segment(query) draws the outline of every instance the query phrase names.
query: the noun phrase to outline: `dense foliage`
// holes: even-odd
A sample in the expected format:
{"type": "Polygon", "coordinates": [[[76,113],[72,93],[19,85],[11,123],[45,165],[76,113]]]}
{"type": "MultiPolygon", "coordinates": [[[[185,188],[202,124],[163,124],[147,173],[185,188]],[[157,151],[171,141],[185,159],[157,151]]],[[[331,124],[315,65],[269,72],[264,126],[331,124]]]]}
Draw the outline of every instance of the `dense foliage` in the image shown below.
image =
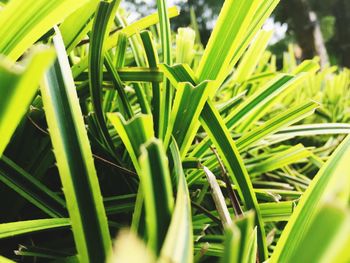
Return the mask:
{"type": "Polygon", "coordinates": [[[260,28],[278,4],[278,0],[226,0],[206,47],[201,44],[196,24],[171,32],[170,20],[180,14],[177,7],[167,7],[165,0],[157,0],[158,11],[129,24],[126,10],[120,9],[120,0],[103,1],[91,0],[12,0],[0,2],[0,194],[1,198],[0,237],[0,262],[220,262],[349,262],[350,228],[350,167],[347,162],[350,156],[350,111],[350,70],[333,67],[320,67],[318,57],[298,63],[291,46],[283,57],[283,68],[276,67],[276,56],[267,50],[272,33],[260,28]]]}

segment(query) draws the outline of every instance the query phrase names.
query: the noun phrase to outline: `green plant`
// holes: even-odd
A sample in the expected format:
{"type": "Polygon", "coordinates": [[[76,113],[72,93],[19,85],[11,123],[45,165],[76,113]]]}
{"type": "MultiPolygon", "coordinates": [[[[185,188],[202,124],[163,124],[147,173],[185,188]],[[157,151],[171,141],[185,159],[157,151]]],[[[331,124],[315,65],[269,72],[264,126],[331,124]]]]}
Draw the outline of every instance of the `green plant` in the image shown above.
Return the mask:
{"type": "MultiPolygon", "coordinates": [[[[1,207],[0,252],[8,258],[25,261],[31,258],[43,262],[158,262],[264,262],[347,262],[349,258],[346,248],[350,241],[349,209],[350,185],[346,160],[349,156],[349,135],[347,95],[349,88],[349,73],[346,69],[338,74],[331,68],[320,71],[317,59],[305,61],[298,65],[292,52],[285,55],[284,69],[277,70],[275,56],[266,50],[271,33],[260,29],[277,4],[277,0],[226,1],[206,48],[202,47],[191,28],[180,28],[176,36],[171,32],[169,19],[180,14],[176,7],[167,8],[165,0],[157,0],[158,12],[128,25],[125,11],[119,7],[120,1],[34,1],[12,0],[0,9],[0,52],[6,56],[0,61],[0,180],[4,189],[0,194],[3,200],[13,198],[13,205],[1,207]],[[118,231],[122,233],[112,248],[112,241],[118,231]],[[46,230],[56,237],[48,240],[46,230]],[[13,255],[14,246],[23,244],[13,255]],[[29,13],[22,15],[29,5],[29,13]],[[34,44],[34,51],[26,51],[34,44]],[[334,86],[341,86],[341,92],[334,86]]],[[[0,262],[12,261],[1,257],[0,262]]]]}

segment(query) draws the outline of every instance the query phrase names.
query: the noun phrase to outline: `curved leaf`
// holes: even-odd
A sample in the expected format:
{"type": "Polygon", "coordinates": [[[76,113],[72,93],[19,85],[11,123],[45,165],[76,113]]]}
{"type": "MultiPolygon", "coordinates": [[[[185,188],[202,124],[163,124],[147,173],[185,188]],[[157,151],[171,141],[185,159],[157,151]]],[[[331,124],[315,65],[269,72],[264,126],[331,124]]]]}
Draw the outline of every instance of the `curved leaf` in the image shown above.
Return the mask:
{"type": "Polygon", "coordinates": [[[300,229],[306,230],[310,228],[311,224],[319,210],[326,200],[335,196],[338,204],[347,204],[350,196],[350,178],[349,180],[350,166],[347,164],[350,157],[350,137],[348,136],[337,149],[326,163],[317,174],[301,198],[287,225],[283,231],[272,256],[271,262],[289,262],[295,254],[297,248],[302,239],[305,238],[306,231],[300,231],[300,229]]]}
{"type": "Polygon", "coordinates": [[[1,12],[0,19],[0,34],[1,38],[0,45],[0,54],[4,54],[10,57],[11,59],[16,60],[36,41],[50,29],[89,0],[63,0],[59,1],[43,0],[14,0],[9,2],[1,12]]]}
{"type": "Polygon", "coordinates": [[[21,70],[18,66],[6,60],[1,59],[0,62],[0,134],[1,138],[0,143],[0,158],[17,126],[28,109],[29,105],[38,89],[41,78],[54,59],[54,54],[53,50],[41,47],[32,51],[32,55],[25,70],[21,70]]]}

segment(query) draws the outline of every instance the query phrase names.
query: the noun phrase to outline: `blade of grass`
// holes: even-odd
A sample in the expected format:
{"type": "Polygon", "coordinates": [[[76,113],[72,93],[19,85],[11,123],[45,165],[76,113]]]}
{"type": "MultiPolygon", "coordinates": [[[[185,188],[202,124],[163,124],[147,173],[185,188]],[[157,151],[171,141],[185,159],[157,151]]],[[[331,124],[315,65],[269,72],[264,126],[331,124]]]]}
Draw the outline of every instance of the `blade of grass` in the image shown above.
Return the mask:
{"type": "Polygon", "coordinates": [[[230,226],[225,228],[224,239],[224,249],[222,257],[220,261],[222,263],[238,263],[241,239],[241,234],[238,228],[234,223],[230,226]]]}
{"type": "Polygon", "coordinates": [[[254,212],[250,211],[248,211],[242,218],[238,218],[235,222],[235,223],[239,229],[241,234],[241,242],[239,252],[239,258],[238,262],[248,262],[252,263],[256,262],[256,257],[257,253],[256,248],[256,229],[254,226],[254,212]]]}
{"type": "Polygon", "coordinates": [[[231,81],[234,83],[241,83],[251,77],[251,76],[256,68],[257,64],[259,63],[260,59],[263,54],[272,35],[272,31],[262,31],[257,34],[256,38],[242,58],[242,59],[232,77],[231,81]]]}
{"type": "Polygon", "coordinates": [[[80,1],[70,0],[55,1],[45,0],[14,0],[9,2],[1,12],[0,21],[0,34],[2,37],[0,44],[0,53],[6,55],[13,60],[17,60],[29,47],[50,29],[88,1],[86,0],[78,0],[80,1]]]}
{"type": "Polygon", "coordinates": [[[279,0],[264,0],[266,1],[261,1],[259,2],[259,6],[255,13],[247,31],[245,33],[241,40],[239,47],[237,47],[233,56],[231,60],[229,68],[232,68],[237,63],[249,44],[255,36],[258,31],[262,27],[266,20],[271,14],[276,7],[279,2],[279,0]]]}
{"type": "Polygon", "coordinates": [[[292,137],[301,136],[306,136],[319,135],[330,134],[328,135],[335,134],[349,134],[350,132],[350,125],[346,123],[318,123],[320,124],[315,123],[317,124],[312,124],[296,125],[283,129],[277,132],[276,137],[279,136],[294,136],[292,137]]]}
{"type": "Polygon", "coordinates": [[[134,115],[131,106],[124,90],[124,86],[121,79],[120,78],[119,74],[114,67],[113,64],[111,56],[108,54],[106,54],[105,59],[105,66],[112,76],[112,81],[115,87],[116,88],[121,102],[122,112],[125,112],[125,118],[129,119],[133,117],[134,115]]]}
{"type": "MultiPolygon", "coordinates": [[[[161,42],[163,59],[162,62],[172,66],[172,48],[171,39],[170,22],[166,2],[165,0],[157,0],[157,7],[159,19],[160,27],[160,38],[161,42]]],[[[173,88],[167,78],[161,85],[164,85],[161,89],[161,107],[159,119],[159,130],[158,134],[160,138],[164,138],[166,134],[167,129],[171,111],[173,92],[173,88]]]]}
{"type": "MultiPolygon", "coordinates": [[[[146,67],[146,56],[144,51],[142,48],[142,41],[138,33],[129,38],[129,41],[133,56],[137,66],[142,67],[146,67]]],[[[151,112],[149,102],[146,97],[146,92],[147,88],[145,84],[144,83],[140,83],[134,82],[133,84],[133,88],[137,97],[138,102],[140,106],[141,112],[144,114],[150,114],[151,112]]],[[[117,18],[120,24],[125,28],[128,24],[127,20],[125,17],[121,16],[117,16],[117,18]]]]}
{"type": "Polygon", "coordinates": [[[139,160],[140,166],[140,181],[144,196],[146,219],[146,227],[147,231],[148,245],[155,254],[159,254],[171,221],[171,216],[173,211],[174,203],[170,174],[169,170],[167,166],[168,162],[163,146],[159,140],[152,139],[142,146],[139,160]]]}
{"type": "Polygon", "coordinates": [[[57,163],[66,199],[69,214],[72,224],[73,233],[80,260],[84,262],[104,262],[111,248],[111,242],[102,198],[89,142],[75,87],[63,41],[59,31],[57,31],[53,41],[58,57],[58,59],[46,75],[41,88],[46,117],[57,163]]]}
{"type": "Polygon", "coordinates": [[[251,175],[257,173],[261,174],[270,171],[275,170],[284,166],[291,164],[296,163],[305,159],[306,158],[310,157],[311,153],[310,151],[300,144],[297,145],[289,149],[273,155],[272,157],[248,168],[248,171],[251,175]]]}
{"type": "Polygon", "coordinates": [[[200,81],[207,80],[218,80],[219,86],[231,69],[228,68],[233,55],[240,43],[244,35],[248,29],[256,11],[259,5],[260,0],[237,1],[231,0],[229,1],[225,1],[220,13],[214,29],[209,40],[206,48],[197,70],[196,75],[200,81]],[[230,20],[230,24],[226,22],[230,20]]]}
{"type": "Polygon", "coordinates": [[[96,115],[96,120],[99,128],[100,138],[106,149],[108,149],[111,155],[116,158],[115,153],[115,148],[111,139],[106,123],[104,113],[102,109],[103,68],[103,67],[106,50],[106,40],[108,35],[108,31],[113,21],[115,14],[121,0],[115,0],[110,2],[101,1],[98,7],[92,30],[91,41],[89,49],[89,85],[93,108],[96,115]]]}
{"type": "Polygon", "coordinates": [[[297,122],[306,117],[312,114],[319,104],[315,102],[308,102],[301,105],[294,106],[290,109],[279,114],[273,118],[258,127],[243,135],[238,139],[236,143],[239,151],[242,151],[249,147],[263,138],[271,134],[275,133],[282,128],[290,125],[297,122]]]}
{"type": "Polygon", "coordinates": [[[15,130],[29,106],[38,88],[38,85],[45,71],[50,65],[54,58],[54,51],[42,47],[32,51],[31,57],[25,70],[21,70],[11,62],[3,60],[0,60],[0,132],[1,136],[0,145],[0,158],[15,131],[15,130]]]}
{"type": "Polygon", "coordinates": [[[337,195],[338,204],[344,203],[347,204],[350,190],[350,184],[348,175],[350,171],[347,164],[350,154],[350,137],[348,136],[341,144],[326,163],[320,170],[312,181],[310,185],[301,198],[300,201],[286,227],[283,231],[272,256],[271,262],[288,262],[292,257],[302,239],[305,238],[306,231],[300,231],[300,229],[309,229],[312,221],[315,217],[325,200],[331,196],[337,195]]]}
{"type": "Polygon", "coordinates": [[[69,54],[79,42],[88,32],[91,29],[93,16],[98,6],[99,0],[90,0],[65,19],[59,27],[64,41],[67,52],[69,54]]]}
{"type": "MultiPolygon", "coordinates": [[[[152,103],[152,114],[154,123],[154,127],[155,135],[159,137],[160,113],[162,109],[161,106],[161,86],[158,82],[152,81],[152,96],[153,94],[151,105],[152,103]]],[[[147,59],[148,64],[150,68],[157,68],[158,66],[158,55],[155,47],[153,43],[151,33],[148,31],[144,31],[140,34],[142,41],[143,45],[147,59]]],[[[161,81],[163,81],[164,77],[165,76],[162,76],[161,81]]]]}
{"type": "Polygon", "coordinates": [[[349,211],[350,210],[333,203],[327,203],[321,208],[308,228],[304,229],[305,235],[303,239],[298,244],[290,258],[292,262],[337,262],[346,262],[349,258],[349,253],[343,254],[343,258],[339,258],[344,241],[350,236],[350,215],[349,211]]]}
{"type": "Polygon", "coordinates": [[[40,209],[47,214],[52,217],[61,217],[66,216],[65,201],[43,184],[37,179],[25,171],[4,155],[0,158],[0,181],[1,181],[24,198],[40,209]]]}
{"type": "MultiPolygon", "coordinates": [[[[159,18],[157,13],[148,16],[140,19],[135,22],[132,24],[120,30],[120,32],[124,33],[129,37],[149,27],[158,23],[159,22],[159,18]]],[[[72,70],[74,78],[78,76],[83,72],[85,71],[88,66],[88,58],[87,56],[83,58],[82,58],[80,62],[76,64],[72,67],[72,70]]],[[[107,39],[106,50],[109,50],[114,47],[116,42],[117,42],[118,34],[114,34],[116,35],[113,35],[107,39]]],[[[179,11],[177,7],[171,7],[173,8],[169,8],[169,17],[174,17],[178,15],[179,11]]]]}
{"type": "Polygon", "coordinates": [[[204,166],[203,169],[206,175],[208,181],[211,188],[211,194],[214,201],[215,206],[218,212],[218,214],[221,220],[223,227],[228,227],[232,225],[232,219],[225,202],[225,199],[217,182],[215,176],[208,168],[204,166]]]}
{"type": "Polygon", "coordinates": [[[2,256],[0,256],[0,261],[4,263],[14,263],[16,262],[9,259],[2,256]]]}
{"type": "Polygon", "coordinates": [[[119,135],[128,152],[136,171],[139,176],[140,174],[140,169],[138,159],[141,153],[140,150],[141,145],[145,143],[149,140],[154,136],[153,127],[152,116],[143,114],[134,116],[134,117],[126,122],[120,113],[108,113],[107,116],[119,135]]]}
{"type": "Polygon", "coordinates": [[[165,147],[167,147],[171,136],[175,136],[174,137],[180,149],[181,158],[184,158],[196,134],[197,129],[194,127],[197,125],[200,114],[209,96],[212,87],[208,82],[204,82],[194,87],[191,83],[179,83],[177,86],[176,93],[167,130],[164,141],[165,147]]]}
{"type": "Polygon", "coordinates": [[[65,227],[69,227],[70,225],[70,220],[65,218],[57,218],[53,219],[42,219],[23,221],[7,223],[0,224],[0,239],[13,237],[18,235],[51,229],[65,227]]]}
{"type": "Polygon", "coordinates": [[[233,140],[230,135],[220,115],[210,101],[205,106],[201,116],[201,123],[216,147],[218,152],[232,179],[238,187],[238,192],[245,205],[246,209],[250,210],[250,209],[254,210],[256,214],[255,219],[258,226],[258,244],[259,256],[261,260],[267,258],[267,251],[264,227],[257,201],[248,173],[243,163],[243,161],[233,140]]]}
{"type": "Polygon", "coordinates": [[[164,242],[161,251],[160,262],[167,262],[169,261],[177,263],[188,263],[193,262],[193,236],[191,212],[191,203],[184,173],[182,168],[179,150],[174,140],[173,139],[169,147],[174,163],[174,171],[178,178],[178,182],[175,206],[170,225],[164,242]]]}

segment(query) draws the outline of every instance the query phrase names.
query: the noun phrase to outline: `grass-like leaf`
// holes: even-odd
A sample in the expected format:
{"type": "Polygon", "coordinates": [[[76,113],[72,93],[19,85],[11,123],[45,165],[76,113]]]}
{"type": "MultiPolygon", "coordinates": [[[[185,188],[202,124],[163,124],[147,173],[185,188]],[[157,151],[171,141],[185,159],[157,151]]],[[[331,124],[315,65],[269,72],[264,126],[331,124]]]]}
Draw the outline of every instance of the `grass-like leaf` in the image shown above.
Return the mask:
{"type": "Polygon", "coordinates": [[[0,158],[0,181],[1,181],[24,198],[40,209],[47,214],[52,217],[62,217],[66,215],[65,203],[63,199],[58,195],[52,191],[37,179],[25,171],[4,155],[0,158]]]}
{"type": "Polygon", "coordinates": [[[298,105],[279,114],[262,125],[246,133],[241,137],[237,141],[237,146],[240,151],[242,151],[253,144],[253,143],[258,141],[270,134],[275,133],[282,128],[290,125],[299,121],[307,116],[311,115],[314,111],[319,105],[318,103],[314,102],[308,102],[301,105],[298,105]]]}
{"type": "Polygon", "coordinates": [[[9,259],[2,256],[0,256],[0,261],[4,263],[14,263],[16,262],[9,259]]]}
{"type": "Polygon", "coordinates": [[[170,174],[169,170],[167,166],[168,162],[164,149],[164,147],[160,141],[155,139],[152,139],[141,147],[141,154],[139,158],[140,168],[140,182],[144,195],[146,219],[147,224],[146,227],[149,247],[153,250],[155,254],[159,254],[167,233],[171,218],[174,206],[174,202],[170,174]]]}
{"type": "Polygon", "coordinates": [[[290,257],[291,262],[308,262],[312,263],[321,262],[347,262],[350,258],[349,253],[344,251],[346,242],[345,240],[349,239],[350,231],[350,214],[349,210],[336,204],[327,203],[321,207],[319,212],[315,216],[310,225],[305,232],[304,238],[299,242],[290,257]]]}
{"type": "Polygon", "coordinates": [[[9,2],[1,12],[0,21],[0,34],[2,37],[0,44],[0,54],[4,54],[16,61],[28,48],[51,28],[73,12],[83,4],[87,2],[87,0],[78,0],[80,1],[70,0],[55,1],[47,0],[15,0],[9,2]]]}
{"type": "MultiPolygon", "coordinates": [[[[141,31],[146,29],[151,26],[156,24],[159,22],[159,18],[157,13],[154,13],[139,20],[131,24],[120,30],[120,32],[124,33],[125,34],[129,37],[141,31]]],[[[75,64],[72,68],[74,78],[78,76],[88,68],[88,56],[84,56],[79,63],[75,64]]],[[[120,34],[114,34],[107,39],[106,48],[106,50],[109,50],[114,47],[114,46],[117,41],[118,35],[120,34]]],[[[169,8],[169,17],[174,17],[178,15],[179,15],[179,11],[177,7],[171,7],[173,8],[169,8]]]]}
{"type": "MultiPolygon", "coordinates": [[[[160,113],[162,109],[161,84],[154,81],[152,83],[152,102],[151,100],[152,107],[152,111],[154,126],[154,130],[157,137],[159,134],[160,113]]],[[[148,31],[143,31],[140,35],[141,37],[145,52],[148,64],[150,68],[157,68],[159,63],[156,49],[152,40],[151,33],[148,31]]],[[[161,81],[165,80],[164,79],[164,76],[162,76],[161,81]]]]}
{"type": "Polygon", "coordinates": [[[70,220],[65,218],[59,218],[55,219],[42,219],[23,221],[7,223],[0,224],[0,238],[9,238],[18,235],[51,229],[70,226],[70,220]]]}
{"type": "Polygon", "coordinates": [[[193,262],[193,236],[191,212],[191,207],[189,193],[187,186],[186,181],[181,162],[179,150],[174,140],[171,141],[170,148],[171,154],[174,161],[174,172],[177,176],[178,182],[175,206],[171,221],[166,238],[162,247],[160,258],[160,262],[166,262],[170,261],[176,263],[189,263],[193,262]],[[181,235],[177,234],[181,232],[181,235]]]}
{"type": "Polygon", "coordinates": [[[260,258],[264,260],[267,256],[267,252],[264,227],[257,201],[249,176],[242,159],[234,142],[225,126],[221,117],[215,108],[211,103],[207,103],[201,115],[201,123],[216,147],[232,179],[238,187],[238,191],[247,209],[253,209],[256,214],[256,222],[258,226],[258,246],[260,258]]]}
{"type": "Polygon", "coordinates": [[[57,30],[54,42],[58,59],[46,75],[41,88],[47,121],[56,159],[62,182],[67,203],[68,212],[71,219],[73,232],[79,257],[84,262],[104,262],[111,248],[111,242],[104,208],[98,180],[95,169],[89,142],[74,83],[70,70],[69,64],[63,41],[57,30]]]}
{"type": "Polygon", "coordinates": [[[92,19],[97,7],[99,0],[91,0],[86,2],[83,6],[78,9],[64,20],[62,24],[59,27],[68,53],[73,50],[73,49],[79,42],[88,32],[92,25],[92,19]]]}
{"type": "Polygon", "coordinates": [[[99,128],[101,141],[113,156],[115,151],[113,143],[109,134],[105,119],[104,113],[102,109],[102,94],[103,70],[104,58],[106,51],[106,40],[108,36],[108,30],[113,20],[116,11],[121,0],[115,0],[110,3],[105,1],[101,1],[98,7],[96,16],[94,21],[91,39],[91,43],[89,49],[89,81],[90,93],[95,114],[96,114],[96,120],[99,128]]]}
{"type": "Polygon", "coordinates": [[[305,236],[306,232],[304,231],[300,231],[301,228],[305,229],[309,229],[311,223],[315,218],[320,208],[327,198],[338,195],[338,203],[343,203],[347,204],[350,190],[349,173],[349,169],[347,164],[350,153],[350,137],[347,137],[332,155],[332,156],[317,174],[302,197],[296,209],[283,232],[281,237],[271,258],[272,262],[289,262],[295,254],[297,248],[305,236]]]}
{"type": "MultiPolygon", "coordinates": [[[[246,38],[248,29],[254,32],[260,28],[261,24],[273,10],[268,8],[261,0],[237,1],[232,0],[230,1],[225,1],[217,21],[217,23],[212,33],[198,68],[196,75],[200,81],[207,80],[217,80],[219,85],[222,83],[232,68],[230,67],[232,59],[237,60],[237,55],[234,59],[235,52],[240,48],[245,49],[249,43],[246,38]],[[266,11],[267,16],[259,16],[258,12],[266,11]],[[255,19],[258,19],[255,24],[255,19]],[[229,23],[226,21],[232,21],[229,23]]],[[[277,1],[265,1],[268,2],[273,2],[277,3],[277,1]]]]}
{"type": "Polygon", "coordinates": [[[25,70],[22,70],[12,63],[6,60],[0,60],[0,132],[1,136],[0,145],[0,156],[1,156],[17,126],[28,109],[29,105],[37,91],[39,83],[45,71],[50,65],[54,58],[54,51],[44,48],[39,48],[32,52],[32,56],[25,70]]]}
{"type": "Polygon", "coordinates": [[[289,149],[276,154],[272,157],[266,160],[259,162],[259,164],[255,165],[251,166],[253,167],[248,168],[248,170],[250,174],[259,173],[263,173],[274,170],[293,163],[296,163],[306,158],[311,156],[311,152],[305,148],[305,147],[300,144],[297,145],[289,149]]]}
{"type": "Polygon", "coordinates": [[[107,115],[110,121],[116,130],[127,150],[137,173],[140,174],[140,169],[138,159],[141,153],[140,147],[154,136],[152,117],[151,115],[138,115],[127,121],[118,113],[111,113],[107,115]]]}
{"type": "Polygon", "coordinates": [[[209,96],[212,86],[210,86],[209,82],[204,82],[195,87],[190,83],[184,83],[180,83],[177,85],[176,94],[174,101],[170,119],[165,138],[165,146],[169,143],[171,135],[172,137],[173,135],[178,145],[179,145],[181,157],[184,158],[195,136],[197,130],[196,126],[197,126],[200,114],[209,96]]]}
{"type": "MultiPolygon", "coordinates": [[[[172,48],[171,39],[170,22],[166,2],[165,0],[157,0],[157,5],[160,27],[160,36],[162,48],[163,58],[162,62],[172,66],[172,48]]],[[[164,138],[166,134],[167,129],[170,116],[171,106],[172,105],[173,89],[170,83],[167,79],[164,79],[163,86],[161,90],[161,108],[159,122],[159,134],[158,134],[160,138],[164,138]]]]}

